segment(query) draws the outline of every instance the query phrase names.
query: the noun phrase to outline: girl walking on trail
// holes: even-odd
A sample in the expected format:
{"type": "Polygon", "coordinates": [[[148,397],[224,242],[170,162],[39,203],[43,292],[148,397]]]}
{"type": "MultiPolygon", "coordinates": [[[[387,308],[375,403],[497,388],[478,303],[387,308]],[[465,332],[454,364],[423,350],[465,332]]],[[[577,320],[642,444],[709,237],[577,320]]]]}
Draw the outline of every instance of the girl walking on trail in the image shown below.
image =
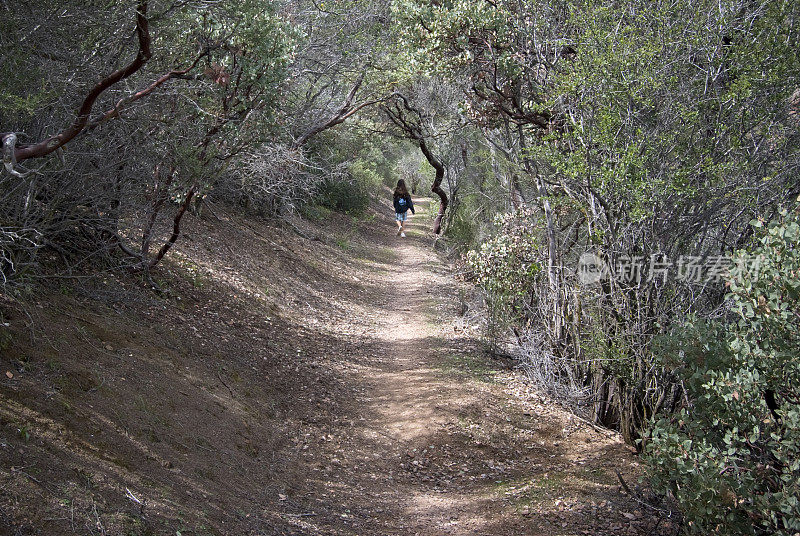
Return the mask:
{"type": "Polygon", "coordinates": [[[415,213],[411,197],[406,187],[404,180],[399,179],[393,195],[393,201],[396,217],[396,221],[398,225],[397,235],[401,237],[405,237],[404,228],[404,224],[407,218],[407,211],[410,209],[413,215],[415,213]]]}

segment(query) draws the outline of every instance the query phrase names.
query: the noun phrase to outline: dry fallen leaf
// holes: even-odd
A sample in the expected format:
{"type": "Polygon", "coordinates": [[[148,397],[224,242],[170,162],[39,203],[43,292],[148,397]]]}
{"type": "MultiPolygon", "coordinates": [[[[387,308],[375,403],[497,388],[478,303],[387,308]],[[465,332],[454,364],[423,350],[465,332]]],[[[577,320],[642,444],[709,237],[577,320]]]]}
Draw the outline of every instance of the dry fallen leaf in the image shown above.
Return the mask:
{"type": "Polygon", "coordinates": [[[6,375],[9,379],[13,379],[14,376],[12,372],[8,371],[6,371],[6,375]]]}

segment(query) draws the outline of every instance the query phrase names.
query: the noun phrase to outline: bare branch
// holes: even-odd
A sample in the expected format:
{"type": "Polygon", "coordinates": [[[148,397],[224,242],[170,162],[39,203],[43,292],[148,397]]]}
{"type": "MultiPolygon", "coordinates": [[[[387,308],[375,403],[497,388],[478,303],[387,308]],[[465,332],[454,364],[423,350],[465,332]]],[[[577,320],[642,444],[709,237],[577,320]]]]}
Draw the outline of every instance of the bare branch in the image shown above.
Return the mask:
{"type": "Polygon", "coordinates": [[[19,178],[25,177],[28,173],[21,173],[16,170],[17,164],[15,149],[17,139],[17,135],[14,133],[10,133],[3,136],[2,141],[2,156],[5,169],[12,175],[19,178]]]}
{"type": "Polygon", "coordinates": [[[188,191],[185,198],[173,220],[173,231],[171,236],[163,245],[155,257],[150,262],[148,266],[149,270],[158,264],[176,241],[180,233],[180,223],[195,194],[195,187],[191,187],[188,191]]]}
{"type": "Polygon", "coordinates": [[[195,68],[201,59],[207,55],[209,51],[206,50],[197,56],[190,66],[181,70],[174,70],[161,76],[147,87],[129,96],[119,100],[115,106],[98,117],[91,120],[85,127],[85,131],[92,130],[104,122],[108,120],[119,116],[124,107],[150,94],[166,82],[174,78],[178,78],[188,73],[195,68]]]}
{"type": "Polygon", "coordinates": [[[296,149],[304,145],[309,139],[323,131],[340,124],[353,115],[364,108],[384,101],[389,97],[367,101],[353,107],[353,101],[355,96],[362,84],[365,76],[365,72],[362,73],[348,94],[344,102],[336,114],[323,123],[319,123],[308,130],[303,134],[292,144],[292,148],[296,149]]]}

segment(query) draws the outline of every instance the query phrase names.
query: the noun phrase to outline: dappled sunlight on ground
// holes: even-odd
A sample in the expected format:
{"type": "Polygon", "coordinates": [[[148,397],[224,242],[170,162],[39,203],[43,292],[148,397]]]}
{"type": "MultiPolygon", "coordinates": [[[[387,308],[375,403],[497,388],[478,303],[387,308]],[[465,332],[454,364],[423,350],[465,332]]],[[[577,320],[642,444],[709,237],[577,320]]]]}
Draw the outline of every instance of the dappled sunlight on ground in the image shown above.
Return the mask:
{"type": "Polygon", "coordinates": [[[73,533],[144,534],[267,534],[396,535],[637,534],[650,530],[648,516],[617,491],[616,469],[632,481],[639,472],[635,458],[615,435],[592,429],[537,393],[503,360],[491,359],[458,315],[458,288],[446,263],[433,251],[425,199],[418,199],[419,213],[411,222],[405,240],[395,236],[388,210],[363,223],[335,213],[325,225],[303,222],[303,236],[216,208],[217,215],[187,224],[187,237],[154,276],[173,296],[163,299],[123,278],[109,279],[107,288],[59,292],[31,306],[40,337],[30,340],[22,335],[0,364],[16,373],[0,386],[0,506],[0,522],[27,533],[73,533]],[[121,298],[104,303],[82,297],[93,292],[111,297],[114,290],[121,298]]]}

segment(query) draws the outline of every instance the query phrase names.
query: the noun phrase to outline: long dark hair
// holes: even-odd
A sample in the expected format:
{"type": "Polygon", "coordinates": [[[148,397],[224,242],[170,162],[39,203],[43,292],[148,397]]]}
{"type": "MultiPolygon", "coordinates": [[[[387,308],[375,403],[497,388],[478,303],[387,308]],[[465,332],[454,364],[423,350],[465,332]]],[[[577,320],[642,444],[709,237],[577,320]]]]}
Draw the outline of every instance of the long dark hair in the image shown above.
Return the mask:
{"type": "Polygon", "coordinates": [[[397,198],[404,197],[408,195],[408,191],[405,183],[403,179],[397,181],[397,186],[394,191],[394,197],[397,198]]]}

